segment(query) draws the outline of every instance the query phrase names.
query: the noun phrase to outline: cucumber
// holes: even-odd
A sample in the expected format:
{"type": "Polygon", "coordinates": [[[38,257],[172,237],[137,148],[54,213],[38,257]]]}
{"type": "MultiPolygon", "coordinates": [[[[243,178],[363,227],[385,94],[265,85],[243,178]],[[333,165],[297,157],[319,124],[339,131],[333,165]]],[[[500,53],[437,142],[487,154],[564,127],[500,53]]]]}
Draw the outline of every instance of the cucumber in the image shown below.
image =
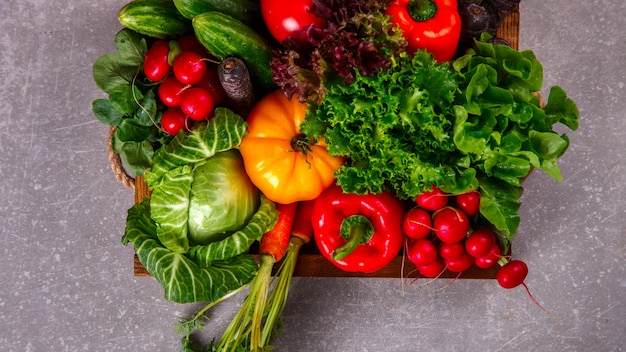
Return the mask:
{"type": "Polygon", "coordinates": [[[238,20],[228,15],[218,12],[207,12],[193,17],[192,24],[197,38],[204,47],[220,61],[232,56],[240,59],[244,62],[250,73],[256,87],[261,90],[262,94],[267,93],[271,90],[276,89],[276,85],[273,80],[270,65],[272,53],[272,48],[267,41],[250,27],[238,20]]]}
{"type": "Polygon", "coordinates": [[[118,13],[118,21],[125,27],[141,34],[160,39],[167,39],[179,37],[192,32],[191,21],[180,14],[172,0],[136,0],[127,4],[120,9],[118,13]]]}
{"type": "Polygon", "coordinates": [[[173,0],[176,7],[183,16],[189,19],[206,12],[220,12],[228,15],[252,27],[262,24],[262,17],[260,9],[260,5],[258,1],[246,0],[173,0]]]}

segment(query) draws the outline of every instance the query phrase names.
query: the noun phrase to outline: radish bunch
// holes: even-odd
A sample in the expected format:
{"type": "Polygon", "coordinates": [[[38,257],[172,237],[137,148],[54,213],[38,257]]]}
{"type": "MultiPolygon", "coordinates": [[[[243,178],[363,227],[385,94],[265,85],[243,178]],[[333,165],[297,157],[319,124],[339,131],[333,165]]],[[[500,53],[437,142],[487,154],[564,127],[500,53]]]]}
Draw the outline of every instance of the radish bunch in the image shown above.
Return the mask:
{"type": "Polygon", "coordinates": [[[501,250],[495,234],[489,227],[483,226],[476,227],[472,221],[479,212],[480,204],[480,193],[474,190],[463,194],[455,195],[448,194],[433,186],[432,191],[421,193],[416,199],[416,206],[406,212],[403,219],[403,228],[406,238],[406,251],[408,259],[415,265],[422,276],[435,277],[441,274],[445,269],[459,274],[469,269],[474,265],[480,268],[487,269],[497,264],[502,258],[501,250]]]}
{"type": "Polygon", "coordinates": [[[472,223],[480,209],[480,192],[472,191],[463,194],[455,195],[448,194],[433,186],[432,191],[421,193],[416,199],[416,205],[405,213],[403,219],[403,230],[406,237],[406,251],[408,259],[415,265],[422,276],[434,278],[440,275],[446,270],[460,274],[474,266],[484,269],[490,268],[497,264],[501,265],[496,274],[497,281],[500,286],[507,289],[523,286],[535,304],[549,314],[533,296],[524,281],[528,273],[528,266],[522,260],[511,260],[503,255],[495,234],[489,227],[472,223]]]}
{"type": "Polygon", "coordinates": [[[200,44],[195,36],[189,35],[174,41],[156,40],[150,47],[144,58],[143,71],[148,80],[158,85],[157,94],[160,100],[166,107],[160,119],[161,128],[168,134],[175,135],[195,121],[207,120],[213,111],[214,107],[222,103],[226,96],[218,78],[217,67],[204,47],[200,44]]]}

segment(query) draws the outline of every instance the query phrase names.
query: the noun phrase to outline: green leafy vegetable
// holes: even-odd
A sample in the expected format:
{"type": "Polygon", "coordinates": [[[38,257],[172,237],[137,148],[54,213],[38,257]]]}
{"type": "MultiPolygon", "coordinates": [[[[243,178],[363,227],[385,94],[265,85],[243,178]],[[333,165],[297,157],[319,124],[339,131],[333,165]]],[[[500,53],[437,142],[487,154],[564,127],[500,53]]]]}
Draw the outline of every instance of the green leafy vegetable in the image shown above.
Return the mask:
{"type": "Polygon", "coordinates": [[[259,191],[252,183],[245,172],[242,159],[238,151],[234,149],[229,149],[200,162],[190,165],[184,165],[168,171],[153,188],[151,206],[152,217],[158,225],[157,235],[164,246],[175,252],[186,253],[192,244],[203,245],[223,240],[246,225],[259,206],[259,191]]]}
{"type": "Polygon", "coordinates": [[[259,191],[250,180],[246,173],[240,153],[234,149],[218,153],[204,161],[195,165],[191,187],[189,213],[189,237],[194,244],[206,244],[222,240],[234,232],[239,230],[248,222],[259,206],[259,191]]]}
{"type": "Polygon", "coordinates": [[[203,160],[212,156],[221,151],[227,150],[239,145],[246,131],[247,125],[243,119],[228,109],[219,107],[215,109],[214,115],[206,125],[195,128],[187,134],[179,134],[166,145],[157,151],[154,156],[151,170],[146,172],[145,179],[149,186],[153,187],[166,172],[179,166],[192,164],[203,160]]]}
{"type": "Polygon", "coordinates": [[[118,52],[103,55],[96,60],[93,65],[93,75],[96,85],[105,92],[109,93],[118,86],[124,86],[128,85],[134,80],[141,68],[144,60],[144,55],[147,51],[147,43],[144,37],[128,29],[123,29],[116,34],[114,41],[118,52]]]}
{"type": "Polygon", "coordinates": [[[372,77],[358,74],[351,84],[336,83],[329,86],[329,90],[321,104],[308,112],[302,131],[316,137],[325,137],[331,155],[347,156],[349,160],[336,174],[338,182],[346,192],[363,194],[368,192],[379,193],[386,189],[394,192],[401,198],[413,197],[435,184],[439,185],[446,184],[460,191],[472,186],[473,174],[459,171],[459,165],[448,157],[457,150],[453,140],[454,117],[452,110],[458,79],[457,75],[446,66],[437,64],[432,56],[420,50],[412,59],[406,53],[396,59],[397,65],[372,77]]]}
{"type": "Polygon", "coordinates": [[[507,253],[510,245],[510,241],[513,239],[520,222],[520,217],[518,213],[520,206],[519,200],[524,190],[520,187],[516,187],[494,178],[480,177],[480,183],[479,190],[481,194],[480,203],[480,213],[496,230],[500,238],[501,248],[503,253],[507,253]]]}
{"type": "Polygon", "coordinates": [[[203,245],[193,246],[189,249],[188,256],[192,258],[202,265],[207,266],[214,262],[244,253],[254,242],[259,240],[263,234],[273,228],[277,220],[277,211],[273,202],[261,195],[261,203],[257,211],[252,217],[246,227],[238,231],[221,241],[203,245]]]}
{"type": "Polygon", "coordinates": [[[164,288],[164,296],[168,300],[180,303],[199,302],[213,302],[229,292],[246,284],[255,276],[257,265],[250,255],[239,255],[224,260],[211,262],[211,266],[201,266],[183,254],[174,252],[163,246],[156,235],[156,225],[150,216],[149,198],[147,196],[142,202],[138,203],[128,211],[127,223],[124,236],[122,240],[125,245],[132,243],[139,259],[146,269],[164,288]]]}
{"type": "Polygon", "coordinates": [[[184,253],[189,249],[188,227],[190,198],[189,198],[193,176],[192,166],[188,165],[184,165],[166,173],[159,184],[154,187],[150,204],[152,217],[158,226],[157,229],[157,235],[162,244],[167,248],[175,252],[184,253]]]}
{"type": "Polygon", "coordinates": [[[93,101],[92,108],[93,114],[100,122],[117,127],[113,136],[112,149],[119,154],[129,173],[135,176],[144,174],[156,149],[169,140],[171,136],[161,131],[157,126],[164,108],[155,98],[156,86],[147,80],[143,74],[143,65],[144,55],[147,51],[147,42],[145,37],[128,29],[123,29],[115,35],[116,52],[102,55],[94,63],[92,69],[93,77],[96,85],[108,95],[108,99],[97,99],[93,101]]]}
{"type": "Polygon", "coordinates": [[[221,107],[207,124],[197,126],[187,134],[180,134],[168,144],[160,148],[153,159],[153,165],[159,174],[152,172],[146,173],[146,178],[151,180],[152,194],[129,210],[123,244],[133,243],[140,262],[163,285],[167,299],[179,302],[216,301],[230,291],[241,287],[252,279],[257,269],[257,264],[246,254],[252,244],[273,227],[279,216],[273,202],[262,196],[249,180],[237,148],[246,129],[246,123],[241,117],[221,107]]]}
{"type": "Polygon", "coordinates": [[[396,65],[369,78],[358,74],[352,83],[334,82],[327,84],[328,91],[320,105],[311,107],[301,130],[309,136],[325,137],[330,154],[347,157],[348,161],[336,172],[337,182],[346,192],[363,194],[390,190],[402,199],[413,198],[435,185],[448,193],[456,194],[480,187],[487,195],[481,206],[481,214],[493,224],[505,243],[512,239],[519,223],[518,208],[522,181],[533,168],[541,169],[557,181],[563,180],[557,161],[570,145],[566,134],[560,135],[551,129],[555,123],[562,123],[574,131],[578,126],[578,108],[560,87],[552,87],[545,110],[540,104],[535,92],[542,90],[543,68],[531,51],[517,51],[507,46],[487,43],[487,35],[464,55],[451,63],[438,63],[426,52],[418,51],[413,58],[401,53],[394,60],[396,65]]]}

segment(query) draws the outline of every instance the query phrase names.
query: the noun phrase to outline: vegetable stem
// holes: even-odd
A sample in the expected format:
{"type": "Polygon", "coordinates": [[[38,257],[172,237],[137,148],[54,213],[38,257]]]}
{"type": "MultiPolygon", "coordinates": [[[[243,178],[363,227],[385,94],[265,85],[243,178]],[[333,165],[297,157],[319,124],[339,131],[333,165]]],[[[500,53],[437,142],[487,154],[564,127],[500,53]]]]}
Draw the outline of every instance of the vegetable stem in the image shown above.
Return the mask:
{"type": "Polygon", "coordinates": [[[333,253],[333,259],[337,261],[343,259],[354,251],[358,245],[365,243],[373,236],[374,232],[373,226],[368,218],[362,215],[353,215],[347,217],[342,221],[340,229],[341,234],[347,241],[344,245],[337,248],[333,253]]]}
{"type": "Polygon", "coordinates": [[[419,22],[423,22],[429,20],[434,17],[438,10],[438,7],[435,1],[431,0],[410,0],[408,6],[408,11],[412,19],[419,22]]]}
{"type": "Polygon", "coordinates": [[[276,327],[276,323],[281,319],[286,304],[292,277],[296,266],[297,260],[301,246],[306,243],[302,238],[296,236],[292,236],[282,264],[276,274],[278,280],[273,289],[269,297],[267,305],[267,316],[262,330],[261,341],[261,346],[267,346],[271,340],[276,327]]]}
{"type": "Polygon", "coordinates": [[[252,351],[257,351],[262,345],[261,333],[264,313],[271,279],[271,273],[273,266],[276,262],[276,259],[270,255],[263,255],[261,258],[261,266],[256,278],[254,287],[255,291],[253,297],[256,296],[251,324],[251,332],[250,345],[252,351]]]}

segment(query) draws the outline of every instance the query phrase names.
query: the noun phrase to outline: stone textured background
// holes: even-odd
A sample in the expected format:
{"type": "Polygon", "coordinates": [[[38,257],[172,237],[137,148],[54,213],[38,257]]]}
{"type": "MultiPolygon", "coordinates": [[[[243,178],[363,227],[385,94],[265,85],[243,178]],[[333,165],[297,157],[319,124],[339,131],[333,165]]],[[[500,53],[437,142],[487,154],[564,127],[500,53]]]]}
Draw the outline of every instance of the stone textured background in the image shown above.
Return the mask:
{"type": "MultiPolygon", "coordinates": [[[[558,184],[540,172],[533,173],[525,184],[520,229],[514,243],[515,255],[529,263],[528,285],[539,301],[559,318],[557,322],[535,307],[523,289],[503,290],[493,281],[460,280],[447,287],[445,280],[402,288],[398,279],[295,279],[285,314],[285,335],[276,342],[280,351],[624,351],[626,344],[626,232],[626,30],[626,3],[622,0],[522,0],[520,49],[532,49],[544,66],[546,92],[551,85],[561,85],[577,103],[581,113],[580,130],[568,133],[572,146],[560,161],[565,182],[558,184]]],[[[132,249],[120,244],[127,210],[133,204],[133,192],[115,181],[105,154],[107,129],[91,115],[91,101],[104,96],[93,83],[90,66],[100,55],[114,51],[113,36],[120,28],[115,16],[124,0],[88,1],[1,0],[0,9],[0,351],[177,351],[180,337],[172,331],[178,316],[190,314],[198,307],[164,301],[161,287],[151,278],[132,276],[132,249]]],[[[215,308],[205,339],[220,333],[237,309],[240,297],[215,308]]]]}

